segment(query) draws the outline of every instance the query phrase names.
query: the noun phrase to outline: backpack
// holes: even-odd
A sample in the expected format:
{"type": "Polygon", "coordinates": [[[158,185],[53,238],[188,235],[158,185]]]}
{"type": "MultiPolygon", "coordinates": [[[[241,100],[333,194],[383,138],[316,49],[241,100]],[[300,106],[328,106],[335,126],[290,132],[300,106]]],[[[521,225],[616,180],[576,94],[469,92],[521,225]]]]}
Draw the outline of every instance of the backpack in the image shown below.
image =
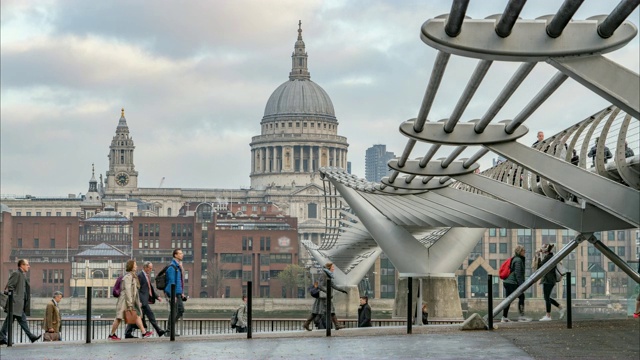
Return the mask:
{"type": "Polygon", "coordinates": [[[238,319],[238,315],[240,308],[237,308],[233,313],[231,317],[230,324],[231,324],[231,328],[235,328],[237,327],[238,319]]]}
{"type": "Polygon", "coordinates": [[[503,262],[500,267],[499,271],[499,275],[500,279],[504,280],[507,279],[511,272],[511,267],[512,259],[514,258],[509,258],[503,262]]]}
{"type": "Polygon", "coordinates": [[[167,265],[155,276],[155,280],[156,288],[163,291],[165,290],[167,284],[166,281],[166,273],[167,269],[171,266],[175,266],[171,264],[167,265]]]}
{"type": "Polygon", "coordinates": [[[122,275],[118,277],[112,289],[112,296],[117,298],[119,297],[121,293],[121,289],[122,285],[123,275],[122,275]]]}
{"type": "Polygon", "coordinates": [[[558,263],[555,268],[555,276],[556,282],[561,282],[564,275],[565,275],[566,271],[566,270],[562,264],[560,263],[558,263]]]}
{"type": "Polygon", "coordinates": [[[309,288],[309,292],[312,297],[315,298],[319,298],[320,293],[320,289],[316,287],[313,286],[309,288]]]}

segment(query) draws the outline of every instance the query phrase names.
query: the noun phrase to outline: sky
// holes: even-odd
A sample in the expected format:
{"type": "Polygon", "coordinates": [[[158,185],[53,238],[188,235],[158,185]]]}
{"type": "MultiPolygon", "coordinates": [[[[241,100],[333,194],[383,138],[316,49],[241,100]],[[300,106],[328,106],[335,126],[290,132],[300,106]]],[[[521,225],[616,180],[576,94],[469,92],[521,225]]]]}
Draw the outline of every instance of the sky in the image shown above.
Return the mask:
{"type": "MultiPolygon", "coordinates": [[[[0,6],[0,194],[9,195],[63,196],[86,192],[94,163],[97,177],[108,170],[108,151],[123,107],[136,148],[134,157],[140,187],[158,187],[164,177],[163,188],[238,188],[250,186],[250,138],[260,134],[260,124],[269,95],[287,79],[299,20],[301,20],[311,78],[331,96],[339,124],[338,134],[347,137],[352,173],[364,178],[365,150],[375,144],[384,144],[399,157],[408,141],[397,129],[402,122],[417,116],[437,51],[420,41],[420,26],[427,20],[450,11],[449,1],[316,0],[152,1],[29,1],[3,0],[0,6]]],[[[531,131],[518,141],[531,144],[538,129],[552,135],[610,105],[570,79],[524,123],[531,131]]],[[[434,122],[449,116],[478,60],[453,56],[428,119],[434,122]]],[[[463,115],[462,121],[481,117],[518,65],[514,63],[495,63],[463,115]]],[[[544,63],[538,65],[497,117],[510,120],[557,71],[544,63]]],[[[605,56],[639,73],[639,43],[637,35],[628,46],[605,56]]],[[[507,0],[472,0],[466,15],[474,19],[502,13],[507,0]]],[[[582,20],[591,16],[610,13],[619,1],[586,0],[573,19],[582,20]]],[[[530,19],[557,12],[560,2],[556,0],[528,1],[520,17],[530,19]]],[[[424,150],[416,146],[410,157],[423,156],[424,150]]],[[[491,154],[480,160],[483,168],[490,166],[491,154]]],[[[638,25],[638,8],[628,20],[638,25]]]]}

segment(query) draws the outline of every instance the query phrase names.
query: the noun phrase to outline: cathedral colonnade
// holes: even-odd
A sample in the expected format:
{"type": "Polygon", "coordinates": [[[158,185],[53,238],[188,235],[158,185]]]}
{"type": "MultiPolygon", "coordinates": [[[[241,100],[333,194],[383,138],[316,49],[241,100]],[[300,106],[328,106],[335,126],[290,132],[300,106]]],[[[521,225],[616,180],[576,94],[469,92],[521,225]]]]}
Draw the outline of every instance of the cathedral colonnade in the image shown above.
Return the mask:
{"type": "Polygon", "coordinates": [[[321,167],[331,166],[346,169],[347,157],[347,150],[342,148],[326,146],[302,145],[269,145],[258,147],[252,149],[252,157],[251,170],[252,174],[293,172],[294,173],[308,173],[317,171],[321,167]]]}

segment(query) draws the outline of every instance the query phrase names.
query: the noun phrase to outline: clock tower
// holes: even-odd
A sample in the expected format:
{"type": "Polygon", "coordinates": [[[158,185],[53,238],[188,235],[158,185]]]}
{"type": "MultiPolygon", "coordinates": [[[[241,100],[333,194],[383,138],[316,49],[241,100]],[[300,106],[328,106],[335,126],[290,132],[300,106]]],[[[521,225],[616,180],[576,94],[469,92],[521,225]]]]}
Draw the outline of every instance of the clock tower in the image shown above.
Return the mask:
{"type": "Polygon", "coordinates": [[[109,169],[106,173],[106,184],[105,195],[111,195],[130,194],[132,190],[137,189],[137,183],[138,173],[135,169],[133,157],[135,147],[132,139],[129,134],[129,130],[124,113],[124,109],[122,109],[118,125],[116,129],[116,134],[113,138],[110,146],[109,159],[109,169]]]}

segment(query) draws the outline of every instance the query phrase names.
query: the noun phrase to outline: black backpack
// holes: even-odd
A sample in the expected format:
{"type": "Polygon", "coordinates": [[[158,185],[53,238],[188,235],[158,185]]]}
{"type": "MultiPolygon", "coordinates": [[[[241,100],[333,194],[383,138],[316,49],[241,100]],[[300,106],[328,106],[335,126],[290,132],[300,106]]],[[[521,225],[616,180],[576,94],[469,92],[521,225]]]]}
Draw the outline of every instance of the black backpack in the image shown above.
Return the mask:
{"type": "Polygon", "coordinates": [[[177,269],[174,265],[170,264],[168,265],[167,265],[155,276],[155,280],[156,288],[163,291],[165,290],[167,284],[166,281],[166,272],[169,267],[172,266],[177,269]]]}

